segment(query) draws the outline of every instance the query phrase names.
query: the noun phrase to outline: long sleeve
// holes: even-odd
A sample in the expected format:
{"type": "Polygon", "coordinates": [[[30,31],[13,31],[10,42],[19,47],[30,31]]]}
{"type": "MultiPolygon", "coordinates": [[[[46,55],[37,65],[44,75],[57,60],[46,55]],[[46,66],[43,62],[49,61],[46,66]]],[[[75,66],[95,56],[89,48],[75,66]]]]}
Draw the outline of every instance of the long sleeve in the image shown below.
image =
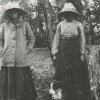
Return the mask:
{"type": "Polygon", "coordinates": [[[60,40],[60,37],[61,27],[59,23],[56,30],[56,33],[54,37],[54,39],[52,43],[52,49],[51,53],[54,54],[58,53],[58,48],[60,40]]]}
{"type": "Polygon", "coordinates": [[[34,47],[35,41],[35,37],[31,29],[31,27],[28,22],[27,24],[26,22],[27,26],[26,24],[27,28],[26,26],[27,30],[26,28],[27,32],[27,38],[28,44],[28,48],[31,49],[34,47]]]}
{"type": "Polygon", "coordinates": [[[79,25],[79,32],[81,45],[81,54],[84,54],[85,52],[85,36],[83,27],[81,23],[79,25]]]}
{"type": "Polygon", "coordinates": [[[0,27],[0,57],[4,46],[4,24],[2,23],[0,27]]]}

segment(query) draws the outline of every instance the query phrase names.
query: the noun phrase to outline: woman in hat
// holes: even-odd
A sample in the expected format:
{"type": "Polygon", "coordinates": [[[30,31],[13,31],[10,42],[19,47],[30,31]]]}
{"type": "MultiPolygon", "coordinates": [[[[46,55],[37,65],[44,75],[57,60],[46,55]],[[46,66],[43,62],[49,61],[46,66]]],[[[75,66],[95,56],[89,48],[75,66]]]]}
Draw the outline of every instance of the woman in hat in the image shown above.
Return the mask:
{"type": "Polygon", "coordinates": [[[66,3],[64,6],[64,7],[60,13],[58,14],[61,16],[65,18],[65,20],[61,21],[58,25],[56,31],[56,32],[52,45],[52,55],[54,55],[54,61],[56,58],[56,70],[54,78],[56,81],[56,83],[53,85],[56,86],[58,85],[54,85],[57,83],[61,84],[57,86],[60,86],[63,90],[63,99],[66,100],[87,100],[89,99],[90,91],[89,79],[88,74],[88,70],[86,64],[84,64],[85,46],[85,41],[84,30],[82,25],[79,21],[75,20],[76,16],[80,16],[80,15],[77,11],[75,7],[74,7],[72,3],[66,3]]]}
{"type": "Polygon", "coordinates": [[[32,49],[34,45],[35,39],[35,38],[31,29],[30,25],[26,22],[22,20],[22,16],[26,14],[25,13],[20,7],[19,4],[15,3],[11,3],[7,4],[8,9],[6,10],[4,14],[4,18],[6,19],[4,23],[3,22],[0,28],[0,47],[1,69],[1,73],[2,91],[1,89],[2,93],[0,100],[36,100],[37,96],[36,89],[35,91],[34,85],[32,81],[31,71],[30,68],[30,64],[28,60],[28,54],[32,49]]]}

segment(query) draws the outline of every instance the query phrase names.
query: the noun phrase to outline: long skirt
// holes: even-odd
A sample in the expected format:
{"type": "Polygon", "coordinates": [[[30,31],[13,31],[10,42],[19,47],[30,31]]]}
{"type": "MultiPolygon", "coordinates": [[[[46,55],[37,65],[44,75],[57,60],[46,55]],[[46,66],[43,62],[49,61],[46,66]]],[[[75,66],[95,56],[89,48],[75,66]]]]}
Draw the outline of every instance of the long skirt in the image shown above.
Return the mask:
{"type": "Polygon", "coordinates": [[[80,51],[80,41],[78,37],[74,37],[70,38],[64,38],[60,40],[59,51],[57,56],[56,65],[56,71],[54,77],[54,79],[61,82],[60,86],[63,90],[63,96],[64,100],[88,100],[90,97],[90,87],[88,74],[88,70],[86,61],[82,62],[80,59],[81,54],[80,51]]]}
{"type": "Polygon", "coordinates": [[[16,67],[5,67],[3,66],[1,70],[1,81],[0,79],[1,83],[1,91],[0,95],[1,94],[0,98],[1,96],[0,100],[36,100],[37,96],[37,95],[33,82],[31,72],[30,67],[24,67],[20,68],[16,67]]]}

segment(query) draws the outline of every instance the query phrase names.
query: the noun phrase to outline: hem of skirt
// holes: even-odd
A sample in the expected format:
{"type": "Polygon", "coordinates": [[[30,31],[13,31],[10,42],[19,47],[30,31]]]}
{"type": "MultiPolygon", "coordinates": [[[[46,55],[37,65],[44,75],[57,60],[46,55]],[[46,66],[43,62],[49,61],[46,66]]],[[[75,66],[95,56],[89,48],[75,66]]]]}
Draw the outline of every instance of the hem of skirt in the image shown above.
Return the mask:
{"type": "Polygon", "coordinates": [[[1,67],[24,67],[30,66],[32,65],[28,64],[23,65],[25,64],[22,65],[12,64],[2,64],[1,67]]]}

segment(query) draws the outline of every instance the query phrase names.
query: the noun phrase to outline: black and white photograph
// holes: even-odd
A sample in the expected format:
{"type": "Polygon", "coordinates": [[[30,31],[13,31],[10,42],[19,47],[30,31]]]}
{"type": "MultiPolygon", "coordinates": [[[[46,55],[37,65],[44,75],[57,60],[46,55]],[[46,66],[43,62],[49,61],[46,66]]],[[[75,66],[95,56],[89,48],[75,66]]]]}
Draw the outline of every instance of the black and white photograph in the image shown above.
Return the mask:
{"type": "Polygon", "coordinates": [[[100,100],[100,0],[0,0],[0,100],[100,100]]]}

